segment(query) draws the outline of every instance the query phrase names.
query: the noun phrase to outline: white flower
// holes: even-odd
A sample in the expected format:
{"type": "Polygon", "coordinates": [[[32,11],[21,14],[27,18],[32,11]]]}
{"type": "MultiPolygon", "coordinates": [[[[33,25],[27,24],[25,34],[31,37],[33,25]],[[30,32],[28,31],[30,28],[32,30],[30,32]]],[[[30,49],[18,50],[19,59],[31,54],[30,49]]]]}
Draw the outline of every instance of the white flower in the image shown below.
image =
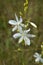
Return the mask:
{"type": "Polygon", "coordinates": [[[17,30],[18,28],[18,30],[22,28],[23,26],[24,28],[24,24],[22,24],[22,17],[20,15],[20,21],[18,18],[16,14],[15,15],[16,21],[14,20],[9,20],[9,24],[14,25],[14,28],[11,30],[13,31],[17,30]]]}
{"type": "Polygon", "coordinates": [[[40,54],[36,52],[34,55],[35,59],[36,57],[35,62],[39,62],[43,63],[43,59],[42,59],[40,54]]]}
{"type": "Polygon", "coordinates": [[[29,22],[30,24],[36,28],[37,28],[36,24],[32,22],[29,22]]]}
{"type": "Polygon", "coordinates": [[[19,43],[20,43],[24,40],[25,41],[25,45],[30,45],[30,39],[28,38],[32,37],[36,37],[34,36],[36,35],[30,34],[27,33],[31,30],[30,29],[26,30],[23,31],[22,29],[18,31],[20,31],[20,33],[17,33],[13,35],[14,38],[18,38],[19,36],[20,40],[19,38],[19,43]]]}

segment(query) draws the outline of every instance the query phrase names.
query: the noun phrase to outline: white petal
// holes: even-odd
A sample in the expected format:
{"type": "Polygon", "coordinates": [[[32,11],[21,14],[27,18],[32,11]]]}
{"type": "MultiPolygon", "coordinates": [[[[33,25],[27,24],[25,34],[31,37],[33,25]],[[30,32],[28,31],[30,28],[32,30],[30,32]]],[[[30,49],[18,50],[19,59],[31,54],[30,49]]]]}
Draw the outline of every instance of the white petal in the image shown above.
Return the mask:
{"type": "Polygon", "coordinates": [[[37,57],[35,54],[32,56],[37,57]]]}
{"type": "Polygon", "coordinates": [[[27,37],[36,37],[36,35],[31,34],[27,34],[27,37]]]}
{"type": "Polygon", "coordinates": [[[36,24],[35,24],[32,22],[29,23],[36,28],[37,28],[36,24]]]}
{"type": "Polygon", "coordinates": [[[27,34],[30,30],[30,27],[27,31],[26,29],[25,31],[27,34]]]}
{"type": "Polygon", "coordinates": [[[35,62],[39,62],[40,60],[41,59],[37,58],[36,57],[35,62]]]}
{"type": "Polygon", "coordinates": [[[23,40],[23,35],[19,40],[18,44],[19,42],[20,44],[23,40]]]}
{"type": "Polygon", "coordinates": [[[40,59],[41,63],[43,63],[43,58],[40,59]]]}
{"type": "Polygon", "coordinates": [[[17,38],[21,36],[21,34],[19,33],[17,33],[12,36],[15,38],[17,38]]]}
{"type": "Polygon", "coordinates": [[[36,52],[35,55],[38,56],[40,55],[36,52]]]}
{"type": "Polygon", "coordinates": [[[29,39],[26,37],[24,37],[25,45],[30,45],[30,39],[29,39]]]}
{"type": "Polygon", "coordinates": [[[21,15],[20,18],[19,22],[22,22],[23,21],[21,15]]]}
{"type": "Polygon", "coordinates": [[[9,20],[9,22],[8,23],[12,25],[16,25],[18,23],[14,20],[9,20]]]}
{"type": "Polygon", "coordinates": [[[18,18],[16,14],[15,15],[16,20],[18,23],[18,18]]]}
{"type": "Polygon", "coordinates": [[[13,31],[17,30],[17,26],[16,26],[11,30],[13,31]]]}
{"type": "Polygon", "coordinates": [[[34,55],[34,57],[40,57],[38,58],[42,57],[36,52],[34,55]]]}
{"type": "Polygon", "coordinates": [[[18,26],[18,29],[21,34],[22,31],[22,27],[20,26],[18,26]]]}
{"type": "Polygon", "coordinates": [[[23,24],[19,24],[23,27],[25,27],[25,25],[23,24]]]}

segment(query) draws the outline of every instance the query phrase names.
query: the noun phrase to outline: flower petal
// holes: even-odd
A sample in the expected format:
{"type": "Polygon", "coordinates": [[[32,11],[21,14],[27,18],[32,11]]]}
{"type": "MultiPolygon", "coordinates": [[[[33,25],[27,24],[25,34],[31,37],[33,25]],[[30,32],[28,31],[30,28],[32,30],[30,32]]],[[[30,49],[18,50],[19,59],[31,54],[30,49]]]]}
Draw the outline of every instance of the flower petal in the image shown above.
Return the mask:
{"type": "Polygon", "coordinates": [[[19,33],[17,33],[12,36],[15,38],[17,38],[21,36],[21,34],[19,33]]]}
{"type": "Polygon", "coordinates": [[[36,57],[35,62],[39,62],[40,60],[41,59],[37,58],[36,57]]]}
{"type": "Polygon", "coordinates": [[[8,23],[12,25],[16,25],[18,23],[14,20],[9,20],[9,22],[8,23]]]}
{"type": "Polygon", "coordinates": [[[19,22],[22,22],[23,21],[21,15],[20,18],[19,22]]]}
{"type": "Polygon", "coordinates": [[[30,45],[30,39],[29,39],[26,37],[24,37],[25,45],[30,45]]]}
{"type": "Polygon", "coordinates": [[[16,14],[15,15],[16,20],[18,23],[18,18],[16,14]]]}
{"type": "Polygon", "coordinates": [[[26,29],[25,31],[27,34],[30,30],[30,27],[27,31],[26,29]]]}
{"type": "Polygon", "coordinates": [[[21,23],[20,25],[23,27],[25,27],[25,25],[21,23]]]}
{"type": "Polygon", "coordinates": [[[19,42],[20,44],[23,40],[23,35],[19,40],[18,44],[19,42]]]}
{"type": "Polygon", "coordinates": [[[41,63],[43,63],[43,58],[40,59],[41,63]]]}
{"type": "Polygon", "coordinates": [[[36,24],[35,24],[32,22],[29,23],[36,28],[37,28],[36,24]]]}
{"type": "Polygon", "coordinates": [[[34,57],[40,57],[40,55],[36,52],[34,55],[34,57]]]}
{"type": "Polygon", "coordinates": [[[35,37],[36,35],[31,34],[27,34],[27,37],[35,37]]]}
{"type": "Polygon", "coordinates": [[[22,28],[19,24],[18,29],[20,33],[22,32],[22,28]]]}
{"type": "Polygon", "coordinates": [[[11,30],[13,31],[17,30],[17,26],[16,26],[11,30]]]}

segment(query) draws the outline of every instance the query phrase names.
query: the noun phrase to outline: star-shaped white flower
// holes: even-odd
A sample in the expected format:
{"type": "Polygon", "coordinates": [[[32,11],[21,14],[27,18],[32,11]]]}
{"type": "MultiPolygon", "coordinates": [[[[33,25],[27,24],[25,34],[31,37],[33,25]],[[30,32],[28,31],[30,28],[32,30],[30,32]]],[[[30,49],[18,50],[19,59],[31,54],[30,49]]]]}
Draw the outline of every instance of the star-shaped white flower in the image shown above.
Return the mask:
{"type": "Polygon", "coordinates": [[[23,21],[21,15],[20,17],[20,21],[18,18],[16,14],[15,15],[16,21],[14,20],[9,20],[9,24],[14,25],[14,28],[11,30],[13,31],[17,30],[18,28],[18,30],[22,28],[23,26],[24,28],[24,24],[22,24],[23,21]]]}
{"type": "Polygon", "coordinates": [[[25,41],[25,45],[30,45],[30,39],[28,38],[32,37],[36,37],[34,36],[36,35],[30,34],[27,33],[31,30],[30,29],[26,30],[23,31],[21,28],[20,33],[17,33],[13,35],[14,38],[18,38],[19,37],[20,38],[18,43],[20,43],[24,40],[25,41]]]}
{"type": "Polygon", "coordinates": [[[43,63],[43,59],[42,59],[40,54],[36,52],[34,55],[35,59],[36,57],[35,62],[39,62],[43,63]]]}

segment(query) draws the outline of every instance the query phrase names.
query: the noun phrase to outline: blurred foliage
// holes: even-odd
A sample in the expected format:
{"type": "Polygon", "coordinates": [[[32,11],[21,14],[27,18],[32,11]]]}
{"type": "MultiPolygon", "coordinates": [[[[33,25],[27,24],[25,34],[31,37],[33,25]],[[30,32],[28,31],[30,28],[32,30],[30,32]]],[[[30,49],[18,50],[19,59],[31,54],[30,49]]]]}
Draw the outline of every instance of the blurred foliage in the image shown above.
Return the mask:
{"type": "Polygon", "coordinates": [[[43,41],[43,0],[29,0],[28,3],[28,10],[26,7],[25,11],[26,9],[27,11],[25,15],[23,14],[23,16],[22,16],[25,22],[27,19],[31,19],[29,20],[35,23],[36,23],[37,27],[38,25],[38,30],[35,29],[30,25],[31,30],[32,28],[31,32],[37,35],[36,38],[35,37],[32,41],[31,39],[31,45],[30,46],[26,46],[22,44],[21,44],[18,45],[17,41],[19,40],[14,40],[12,36],[13,34],[11,30],[12,30],[10,24],[9,26],[8,21],[11,19],[15,19],[15,12],[18,16],[19,18],[20,13],[19,15],[19,12],[23,12],[21,14],[25,12],[23,11],[24,9],[24,5],[25,7],[24,2],[25,4],[27,0],[26,1],[24,0],[2,0],[4,1],[0,0],[0,65],[33,65],[31,64],[36,65],[42,65],[39,63],[40,64],[36,63],[35,62],[33,56],[34,53],[37,52],[41,53],[42,48],[41,50],[41,44],[43,41]]]}

